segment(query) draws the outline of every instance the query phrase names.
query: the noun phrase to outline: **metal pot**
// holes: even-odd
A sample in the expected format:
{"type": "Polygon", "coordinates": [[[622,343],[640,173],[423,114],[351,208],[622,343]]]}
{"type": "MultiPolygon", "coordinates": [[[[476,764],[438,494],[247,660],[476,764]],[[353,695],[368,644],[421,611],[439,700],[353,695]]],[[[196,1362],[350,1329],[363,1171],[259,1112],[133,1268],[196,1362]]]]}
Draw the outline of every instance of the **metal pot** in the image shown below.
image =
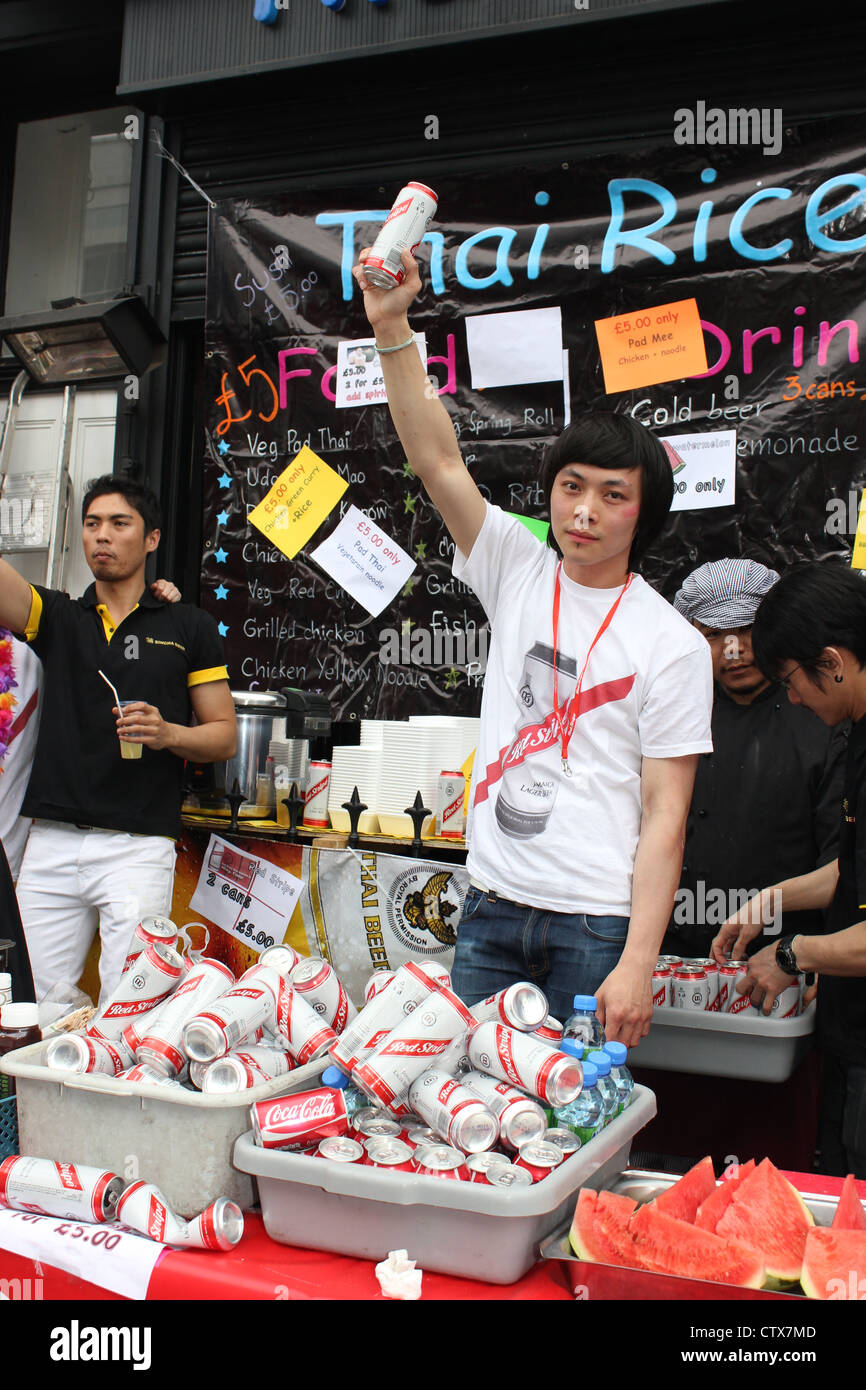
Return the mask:
{"type": "Polygon", "coordinates": [[[233,758],[214,765],[214,796],[224,800],[227,794],[232,791],[236,778],[245,800],[240,809],[241,814],[254,814],[257,809],[257,779],[265,774],[271,739],[285,739],[286,715],[286,698],[276,691],[251,691],[231,691],[237,717],[238,733],[237,749],[233,758]]]}

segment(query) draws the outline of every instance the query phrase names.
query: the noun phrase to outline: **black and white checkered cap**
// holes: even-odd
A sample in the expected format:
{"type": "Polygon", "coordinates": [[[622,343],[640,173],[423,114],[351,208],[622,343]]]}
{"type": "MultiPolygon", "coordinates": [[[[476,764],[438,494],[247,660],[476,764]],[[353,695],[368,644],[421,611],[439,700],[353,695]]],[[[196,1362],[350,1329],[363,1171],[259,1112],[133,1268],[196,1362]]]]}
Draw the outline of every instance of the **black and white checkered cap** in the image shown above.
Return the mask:
{"type": "Polygon", "coordinates": [[[727,558],[700,566],[688,576],[674,599],[674,607],[690,621],[696,620],[705,626],[718,630],[728,630],[752,625],[758,607],[762,599],[780,577],[777,572],[755,561],[739,558],[727,558]]]}

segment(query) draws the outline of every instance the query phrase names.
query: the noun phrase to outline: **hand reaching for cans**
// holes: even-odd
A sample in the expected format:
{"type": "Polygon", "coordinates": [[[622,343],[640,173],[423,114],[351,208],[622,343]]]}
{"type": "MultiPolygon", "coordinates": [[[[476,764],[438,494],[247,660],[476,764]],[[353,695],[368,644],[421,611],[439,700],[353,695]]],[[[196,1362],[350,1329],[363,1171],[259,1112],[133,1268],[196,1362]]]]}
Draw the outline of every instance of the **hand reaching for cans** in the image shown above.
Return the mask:
{"type": "Polygon", "coordinates": [[[776,963],[774,942],[748,959],[748,972],[737,981],[735,987],[739,994],[750,994],[754,1006],[760,1008],[763,1014],[768,1016],[771,1012],[773,1003],[777,996],[794,983],[792,976],[781,970],[776,963]]]}
{"type": "Polygon", "coordinates": [[[400,323],[405,319],[411,304],[422,288],[418,265],[412,252],[407,249],[402,252],[401,261],[405,271],[405,278],[401,284],[389,289],[380,288],[367,279],[363,263],[371,248],[367,247],[362,250],[359,263],[354,266],[353,274],[363,292],[365,312],[374,331],[386,324],[400,323]]]}
{"type": "Polygon", "coordinates": [[[762,931],[764,923],[762,915],[751,907],[752,899],[722,924],[710,947],[710,955],[720,966],[730,959],[737,960],[745,958],[747,945],[762,931]]]}
{"type": "Polygon", "coordinates": [[[598,1004],[597,1013],[608,1041],[619,1041],[629,1048],[637,1045],[649,1032],[653,1014],[651,978],[645,970],[632,966],[622,959],[606,978],[596,992],[598,1004]]]}

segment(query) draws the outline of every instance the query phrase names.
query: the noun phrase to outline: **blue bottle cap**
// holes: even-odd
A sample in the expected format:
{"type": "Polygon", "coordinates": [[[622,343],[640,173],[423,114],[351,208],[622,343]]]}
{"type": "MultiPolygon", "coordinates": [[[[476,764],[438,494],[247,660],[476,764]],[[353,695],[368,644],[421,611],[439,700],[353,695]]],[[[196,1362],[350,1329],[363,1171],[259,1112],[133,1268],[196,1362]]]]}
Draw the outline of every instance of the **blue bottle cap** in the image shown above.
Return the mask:
{"type": "Polygon", "coordinates": [[[349,1083],[349,1078],[336,1066],[329,1066],[322,1072],[322,1084],[328,1087],[338,1089],[343,1089],[347,1087],[349,1083]]]}
{"type": "Polygon", "coordinates": [[[600,1076],[605,1076],[609,1074],[611,1066],[611,1060],[609,1056],[606,1052],[599,1050],[594,1050],[587,1054],[589,1062],[595,1066],[600,1076]]]}
{"type": "Polygon", "coordinates": [[[591,1063],[586,1060],[583,1064],[583,1090],[589,1087],[593,1087],[597,1084],[598,1076],[597,1068],[591,1063]]]}
{"type": "Polygon", "coordinates": [[[583,1058],[585,1051],[584,1045],[573,1039],[569,1038],[563,1040],[558,1050],[562,1051],[579,1059],[583,1058]]]}
{"type": "Polygon", "coordinates": [[[625,1063],[627,1055],[627,1048],[622,1044],[615,1041],[604,1043],[603,1051],[608,1054],[613,1065],[621,1066],[625,1063]]]}
{"type": "Polygon", "coordinates": [[[596,996],[580,995],[575,995],[573,1001],[573,1006],[574,1010],[593,1011],[597,1010],[597,1000],[596,996]]]}

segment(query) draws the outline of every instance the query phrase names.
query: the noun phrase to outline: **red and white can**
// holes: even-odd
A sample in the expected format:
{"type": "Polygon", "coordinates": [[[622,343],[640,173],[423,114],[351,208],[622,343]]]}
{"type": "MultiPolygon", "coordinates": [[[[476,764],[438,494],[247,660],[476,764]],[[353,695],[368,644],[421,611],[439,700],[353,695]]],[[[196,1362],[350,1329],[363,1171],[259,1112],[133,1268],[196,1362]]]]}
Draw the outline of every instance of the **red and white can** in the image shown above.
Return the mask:
{"type": "Polygon", "coordinates": [[[353,1139],[339,1136],[332,1136],[321,1141],[316,1151],[317,1156],[336,1162],[342,1163],[363,1162],[365,1155],[365,1151],[362,1145],[353,1139]]]}
{"type": "Polygon", "coordinates": [[[134,1058],[123,1039],[118,1039],[113,1042],[89,1037],[82,1033],[75,1032],[57,1036],[49,1043],[45,1053],[45,1065],[50,1068],[77,1073],[100,1074],[117,1076],[134,1063],[134,1058]]]}
{"type": "Polygon", "coordinates": [[[389,1169],[393,1171],[414,1172],[414,1152],[411,1146],[397,1138],[384,1137],[371,1137],[364,1145],[365,1155],[362,1161],[366,1166],[389,1169]]]}
{"type": "Polygon", "coordinates": [[[414,1171],[423,1176],[431,1176],[443,1179],[469,1181],[470,1175],[465,1163],[465,1155],[459,1150],[451,1146],[442,1144],[416,1150],[414,1154],[414,1171]]]}
{"type": "Polygon", "coordinates": [[[167,1076],[164,1072],[159,1072],[148,1063],[140,1062],[119,1074],[117,1079],[134,1083],[154,1086],[179,1088],[183,1089],[180,1082],[174,1077],[167,1076]]]}
{"type": "Polygon", "coordinates": [[[85,1031],[90,1036],[113,1041],[121,1037],[124,1029],[131,1020],[150,1011],[173,991],[185,972],[182,957],[171,947],[154,941],[138,956],[133,965],[124,972],[114,992],[97,1013],[85,1031]]]}
{"type": "Polygon", "coordinates": [[[124,1189],[124,1180],[113,1172],[95,1167],[26,1156],[11,1156],[0,1163],[0,1204],[13,1209],[76,1220],[103,1222],[114,1219],[118,1200],[124,1189]]]}
{"type": "Polygon", "coordinates": [[[275,1021],[277,1034],[285,1044],[298,1066],[303,1066],[327,1054],[337,1040],[335,1032],[308,1003],[302,994],[296,991],[288,980],[280,978],[276,996],[276,1010],[275,1021]]]}
{"type": "MultiPolygon", "coordinates": [[[[801,1003],[802,981],[800,976],[793,978],[791,983],[782,990],[774,999],[769,1017],[773,1019],[780,1019],[791,1018],[799,1015],[801,1011],[801,1003]]],[[[763,1014],[763,1008],[756,1010],[763,1014]]],[[[752,1010],[756,1007],[752,1005],[752,1010]]]]}
{"type": "Polygon", "coordinates": [[[140,954],[151,944],[158,942],[171,947],[176,947],[178,936],[178,929],[170,919],[151,915],[142,919],[137,925],[132,936],[123,968],[124,972],[140,954]]]}
{"type": "Polygon", "coordinates": [[[415,251],[437,209],[438,199],[434,191],[419,182],[410,181],[399,193],[363,265],[366,278],[374,285],[387,289],[401,284],[406,276],[401,260],[402,252],[407,248],[415,251]]]}
{"type": "Polygon", "coordinates": [[[317,828],[328,828],[330,824],[328,809],[328,794],[332,763],[324,761],[314,761],[309,764],[309,780],[307,789],[303,793],[305,803],[302,821],[302,825],[317,828]]]}
{"type": "Polygon", "coordinates": [[[465,1161],[465,1166],[469,1175],[469,1181],[476,1182],[489,1185],[488,1175],[491,1169],[511,1168],[511,1161],[504,1153],[494,1150],[468,1155],[465,1161]]]}
{"type": "Polygon", "coordinates": [[[402,1138],[403,1130],[399,1123],[374,1107],[365,1107],[356,1111],[351,1122],[351,1128],[354,1136],[364,1143],[370,1138],[402,1138]]]}
{"type": "Polygon", "coordinates": [[[509,1189],[513,1187],[528,1187],[532,1185],[534,1180],[530,1172],[524,1168],[518,1167],[516,1163],[509,1163],[507,1167],[495,1167],[488,1172],[487,1179],[489,1186],[499,1189],[509,1189]]]}
{"type": "Polygon", "coordinates": [[[545,1112],[537,1102],[520,1089],[480,1071],[471,1071],[461,1076],[461,1083],[488,1106],[497,1117],[500,1127],[500,1143],[511,1150],[518,1150],[524,1143],[541,1139],[547,1127],[545,1112]]]}
{"type": "Polygon", "coordinates": [[[441,1137],[429,1126],[418,1123],[406,1125],[399,1136],[413,1148],[428,1147],[441,1141],[441,1137]]]}
{"type": "Polygon", "coordinates": [[[137,1057],[165,1075],[176,1076],[186,1064],[187,1058],[182,1049],[182,1037],[184,1024],[229,991],[236,982],[232,970],[220,961],[205,957],[195,965],[161,1007],[158,1018],[145,1030],[136,1050],[137,1057]]]}
{"type": "Polygon", "coordinates": [[[750,1008],[751,1000],[749,993],[737,993],[736,985],[740,977],[748,973],[748,962],[744,960],[727,962],[719,967],[720,993],[720,1010],[724,1013],[739,1013],[750,1008]]]}
{"type": "Polygon", "coordinates": [[[329,1054],[344,1071],[352,1073],[357,1065],[362,1052],[372,1050],[425,998],[433,992],[434,984],[429,974],[414,962],[408,962],[398,969],[388,987],[374,997],[331,1045],[329,1054]]]}
{"type": "Polygon", "coordinates": [[[564,1036],[564,1026],[561,1021],[548,1014],[544,1022],[533,1031],[533,1036],[558,1050],[564,1036]]]}
{"type": "Polygon", "coordinates": [[[709,1000],[707,1006],[707,1011],[720,1012],[719,1001],[720,997],[719,974],[719,968],[715,960],[710,958],[689,959],[682,964],[704,969],[707,978],[709,989],[709,1000]]]}
{"type": "Polygon", "coordinates": [[[692,1011],[706,1011],[708,1007],[710,988],[705,970],[701,967],[693,966],[684,963],[675,969],[672,981],[672,1001],[674,1007],[692,1011]]]}
{"type": "Polygon", "coordinates": [[[547,1129],[542,1137],[542,1142],[553,1144],[561,1150],[565,1158],[570,1157],[582,1148],[582,1140],[573,1132],[563,1128],[555,1127],[547,1129]]]}
{"type": "Polygon", "coordinates": [[[668,964],[657,963],[652,973],[651,982],[653,1007],[672,1007],[672,969],[668,964]]]}
{"type": "Polygon", "coordinates": [[[580,1092],[583,1082],[583,1069],[576,1058],[552,1049],[544,1043],[502,1024],[485,1023],[476,1029],[469,1041],[469,1057],[475,1068],[509,1082],[555,1107],[569,1104],[580,1092]]]}
{"type": "Polygon", "coordinates": [[[343,1032],[348,1022],[357,1016],[357,1011],[351,1001],[346,990],[330,964],[325,960],[311,957],[301,960],[291,971],[288,978],[292,987],[338,1035],[343,1032]]]}
{"type": "Polygon", "coordinates": [[[294,1064],[287,1051],[266,1047],[246,1046],[208,1064],[202,1078],[200,1089],[207,1094],[226,1094],[251,1089],[286,1073],[294,1068],[294,1064]]]}
{"type": "Polygon", "coordinates": [[[499,1124],[492,1111],[457,1080],[444,1071],[434,1067],[421,1074],[409,1088],[408,1097],[411,1106],[446,1143],[467,1153],[488,1150],[499,1140],[499,1124]]]}
{"type": "Polygon", "coordinates": [[[518,1157],[513,1161],[513,1167],[526,1169],[534,1183],[543,1180],[564,1161],[565,1155],[563,1151],[558,1145],[540,1140],[526,1144],[520,1149],[518,1157]]]}
{"type": "Polygon", "coordinates": [[[500,1022],[525,1033],[535,1033],[544,1025],[548,1015],[548,1007],[546,997],[538,987],[526,981],[520,981],[470,1007],[470,1013],[478,1023],[493,1021],[500,1022]]]}
{"type": "Polygon", "coordinates": [[[248,971],[232,988],[184,1023],[181,1032],[181,1047],[186,1056],[195,1061],[210,1062],[235,1049],[260,1027],[274,1025],[278,988],[286,983],[276,972],[265,966],[257,966],[253,977],[248,971]]]}
{"type": "Polygon", "coordinates": [[[124,1191],[117,1205],[117,1220],[159,1243],[211,1250],[229,1250],[238,1244],[243,1234],[244,1223],[241,1208],[227,1198],[219,1198],[198,1216],[186,1221],[176,1215],[159,1189],[152,1184],[137,1180],[124,1191]]]}
{"type": "Polygon", "coordinates": [[[256,1143],[266,1149],[299,1150],[317,1145],[324,1137],[349,1135],[349,1122],[345,1097],[342,1091],[327,1086],[285,1096],[272,1098],[254,1103],[249,1110],[256,1143]]]}
{"type": "MultiPolygon", "coordinates": [[[[392,1030],[370,1058],[353,1068],[352,1079],[374,1102],[392,1109],[404,1102],[414,1080],[437,1061],[456,1037],[474,1023],[471,1015],[457,996],[447,988],[436,986],[401,1024],[392,1030]]],[[[388,1001],[397,981],[381,998],[388,1001]]]]}
{"type": "Polygon", "coordinates": [[[389,969],[381,969],[374,972],[367,981],[364,991],[365,1003],[369,1004],[375,997],[388,987],[394,978],[396,972],[389,969]]]}
{"type": "Polygon", "coordinates": [[[258,964],[267,966],[276,970],[278,974],[287,977],[291,971],[303,957],[294,948],[283,943],[268,948],[260,954],[258,964]]]}
{"type": "Polygon", "coordinates": [[[458,840],[464,838],[465,824],[464,798],[465,794],[465,776],[461,771],[453,772],[444,771],[439,774],[437,785],[436,833],[439,837],[458,840]]]}

